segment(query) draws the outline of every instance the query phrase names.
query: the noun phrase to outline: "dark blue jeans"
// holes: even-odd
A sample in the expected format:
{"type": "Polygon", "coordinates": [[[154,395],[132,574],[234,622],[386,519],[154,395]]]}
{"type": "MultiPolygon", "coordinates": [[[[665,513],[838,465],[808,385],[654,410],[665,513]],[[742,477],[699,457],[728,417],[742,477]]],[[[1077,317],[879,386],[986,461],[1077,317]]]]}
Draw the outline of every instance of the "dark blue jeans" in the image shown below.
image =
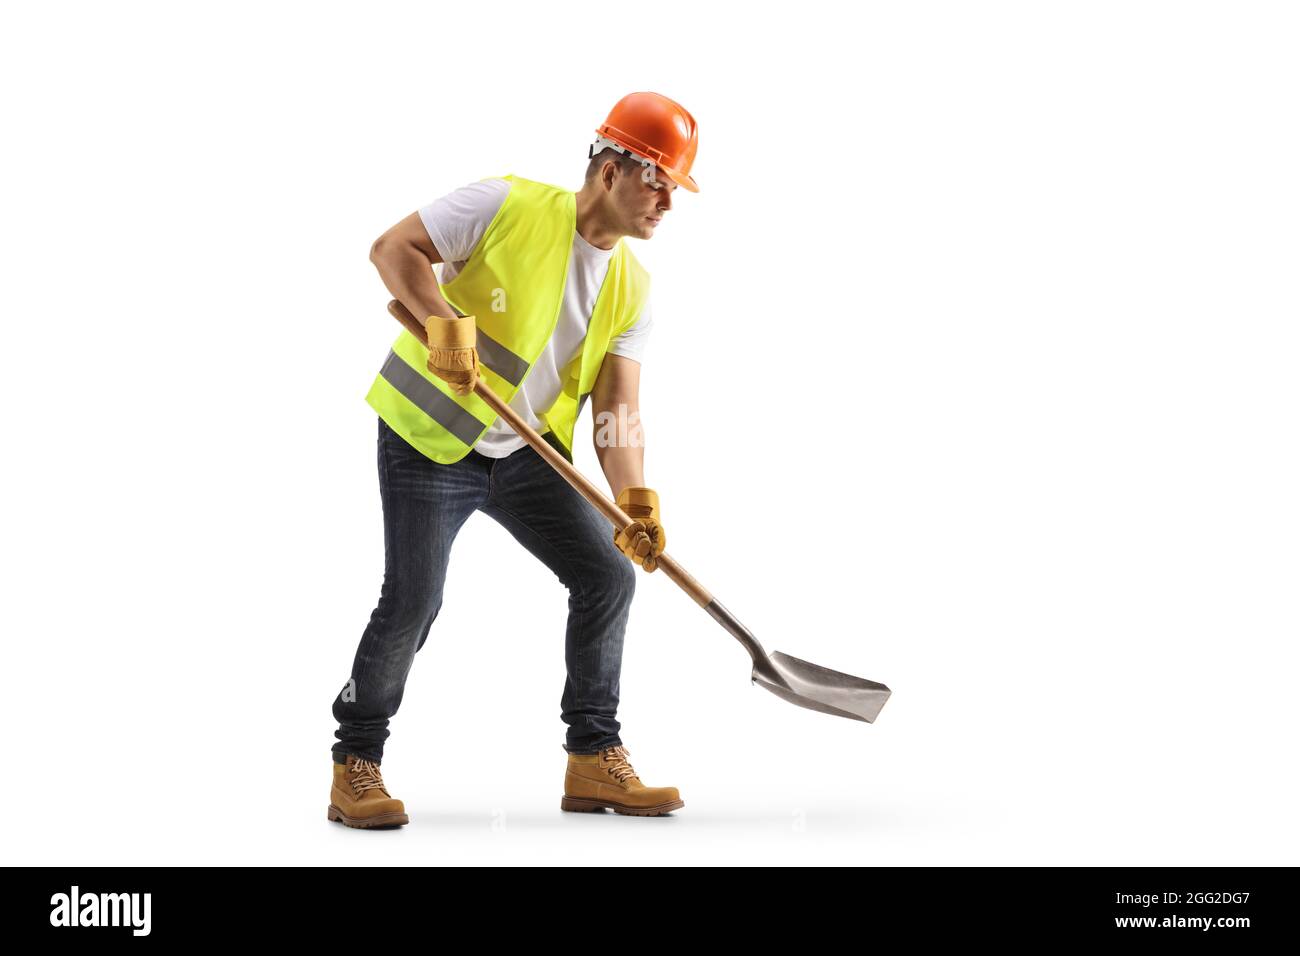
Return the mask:
{"type": "MultiPolygon", "coordinates": [[[[497,460],[472,451],[454,465],[436,463],[411,446],[379,418],[378,467],[385,536],[385,573],[380,597],[357,648],[350,677],[332,705],[339,726],[332,750],[338,763],[349,753],[380,762],[391,718],[397,713],[414,656],[423,646],[441,606],[450,549],[459,529],[475,510],[486,513],[555,573],[569,592],[565,649],[567,676],[561,700],[561,718],[568,726],[564,750],[585,755],[622,742],[616,717],[624,635],[636,584],[636,569],[613,543],[613,526],[529,445],[497,460]]],[[[483,647],[485,669],[492,666],[491,655],[509,639],[501,634],[499,645],[483,647]]],[[[468,693],[472,689],[447,683],[448,693],[468,693]]],[[[508,588],[508,582],[497,582],[499,594],[508,588]]]]}

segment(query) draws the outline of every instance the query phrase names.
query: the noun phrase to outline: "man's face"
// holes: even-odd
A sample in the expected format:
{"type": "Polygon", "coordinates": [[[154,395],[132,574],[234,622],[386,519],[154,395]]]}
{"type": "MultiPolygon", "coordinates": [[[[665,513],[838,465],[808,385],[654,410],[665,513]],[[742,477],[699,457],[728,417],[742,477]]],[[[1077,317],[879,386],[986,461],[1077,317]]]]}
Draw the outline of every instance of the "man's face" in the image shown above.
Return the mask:
{"type": "Polygon", "coordinates": [[[671,194],[678,186],[655,166],[647,166],[629,174],[617,174],[611,196],[614,207],[626,234],[647,240],[653,236],[655,228],[672,205],[671,194]]]}

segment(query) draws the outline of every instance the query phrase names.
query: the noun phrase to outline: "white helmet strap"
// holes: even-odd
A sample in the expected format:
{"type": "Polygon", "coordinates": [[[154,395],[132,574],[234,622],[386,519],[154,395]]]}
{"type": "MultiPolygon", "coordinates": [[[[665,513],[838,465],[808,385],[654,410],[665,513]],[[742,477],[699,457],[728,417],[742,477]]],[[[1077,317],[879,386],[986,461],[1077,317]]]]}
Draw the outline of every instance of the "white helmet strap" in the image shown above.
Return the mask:
{"type": "Polygon", "coordinates": [[[606,148],[610,148],[621,154],[636,160],[644,167],[652,167],[656,165],[654,161],[638,154],[603,136],[598,136],[594,143],[589,148],[589,159],[594,157],[597,153],[606,148]]]}
{"type": "Polygon", "coordinates": [[[654,161],[638,154],[603,136],[598,136],[596,140],[589,148],[589,159],[593,158],[596,154],[604,149],[609,148],[640,163],[642,169],[640,174],[643,181],[652,184],[658,184],[657,174],[658,166],[654,161]]]}

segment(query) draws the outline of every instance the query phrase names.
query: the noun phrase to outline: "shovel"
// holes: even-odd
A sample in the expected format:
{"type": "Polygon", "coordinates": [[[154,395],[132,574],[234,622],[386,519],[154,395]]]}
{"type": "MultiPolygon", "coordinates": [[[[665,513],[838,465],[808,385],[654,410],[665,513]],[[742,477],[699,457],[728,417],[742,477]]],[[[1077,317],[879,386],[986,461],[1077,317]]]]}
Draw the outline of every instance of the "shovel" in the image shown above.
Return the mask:
{"type": "MultiPolygon", "coordinates": [[[[750,631],[665,551],[656,557],[657,568],[684,591],[743,646],[752,660],[751,680],[782,699],[803,708],[865,722],[873,722],[892,692],[885,685],[829,669],[777,651],[768,653],[750,631]]],[[[619,530],[634,521],[584,476],[491,390],[480,376],[475,383],[473,391],[498,415],[506,419],[511,427],[619,530]]],[[[427,343],[427,334],[421,322],[398,300],[392,300],[387,308],[420,343],[427,343]]]]}

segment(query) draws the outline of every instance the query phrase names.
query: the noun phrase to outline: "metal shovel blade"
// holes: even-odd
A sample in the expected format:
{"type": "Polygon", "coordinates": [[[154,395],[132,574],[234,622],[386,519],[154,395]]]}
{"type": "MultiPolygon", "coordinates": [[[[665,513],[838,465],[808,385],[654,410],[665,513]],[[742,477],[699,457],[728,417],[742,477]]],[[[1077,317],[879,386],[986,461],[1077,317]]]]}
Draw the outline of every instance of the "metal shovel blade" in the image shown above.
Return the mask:
{"type": "Polygon", "coordinates": [[[775,651],[768,656],[769,669],[756,664],[752,674],[753,681],[784,700],[805,708],[852,719],[873,723],[891,693],[888,686],[840,672],[775,651]]]}
{"type": "Polygon", "coordinates": [[[815,711],[867,722],[874,722],[892,692],[886,685],[840,672],[779,652],[768,654],[754,636],[715,598],[704,609],[738,640],[750,654],[753,664],[751,680],[787,702],[815,711]]]}

